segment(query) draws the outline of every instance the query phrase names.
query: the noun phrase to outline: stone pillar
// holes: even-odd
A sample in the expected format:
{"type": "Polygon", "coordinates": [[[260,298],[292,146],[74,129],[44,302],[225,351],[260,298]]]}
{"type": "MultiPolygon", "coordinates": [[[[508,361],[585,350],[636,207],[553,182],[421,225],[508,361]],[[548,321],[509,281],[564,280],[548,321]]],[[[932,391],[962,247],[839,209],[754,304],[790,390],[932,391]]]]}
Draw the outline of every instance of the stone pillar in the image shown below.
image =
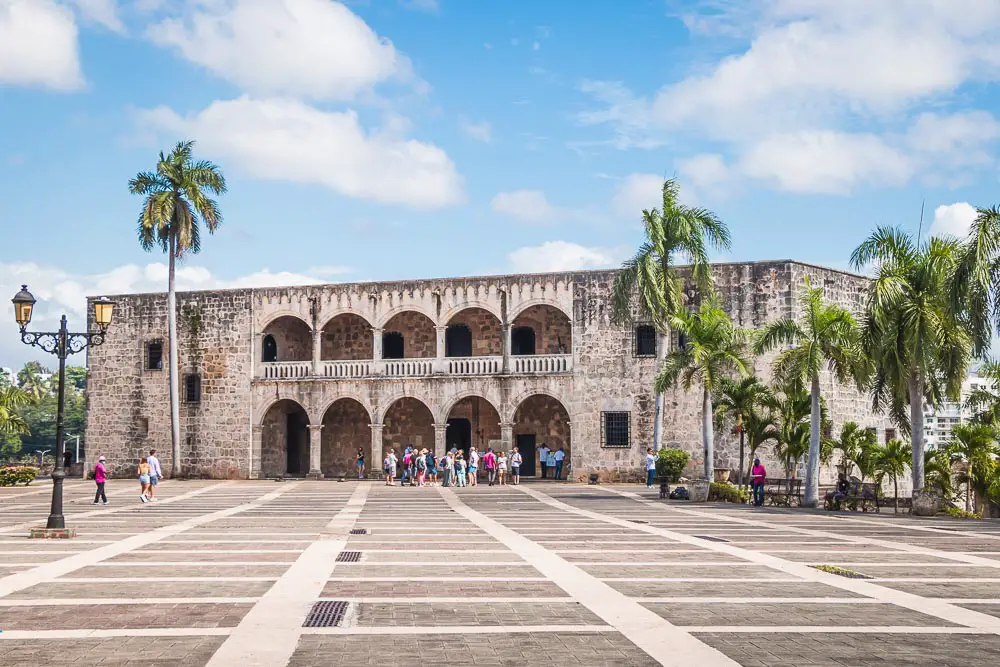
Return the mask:
{"type": "Polygon", "coordinates": [[[384,424],[377,424],[371,423],[370,427],[372,431],[371,450],[370,462],[368,467],[370,471],[381,471],[384,457],[384,453],[383,434],[384,424]]]}
{"type": "Polygon", "coordinates": [[[574,449],[572,446],[572,421],[566,421],[567,431],[567,441],[565,449],[569,452],[563,462],[563,468],[562,473],[564,479],[568,480],[572,479],[571,475],[574,468],[573,462],[574,454],[574,449]]]}
{"type": "Polygon", "coordinates": [[[501,436],[501,450],[508,452],[512,451],[514,441],[513,432],[514,423],[510,422],[500,422],[501,436]]]}
{"type": "Polygon", "coordinates": [[[435,456],[439,458],[445,454],[446,450],[446,434],[447,424],[442,424],[434,423],[435,437],[435,456]]]}
{"type": "Polygon", "coordinates": [[[309,425],[308,428],[310,434],[309,457],[310,462],[309,469],[307,476],[308,479],[322,479],[323,475],[321,468],[321,454],[322,440],[321,436],[323,427],[322,425],[309,425]]]}
{"type": "Polygon", "coordinates": [[[312,359],[313,375],[317,376],[321,375],[321,352],[322,330],[318,330],[314,329],[312,333],[312,359]]]}
{"type": "Polygon", "coordinates": [[[447,326],[436,326],[436,358],[434,364],[434,373],[444,373],[446,370],[446,336],[447,326]]]}
{"type": "Polygon", "coordinates": [[[383,328],[373,328],[373,373],[376,375],[385,375],[385,366],[383,360],[383,328]]]}
{"type": "Polygon", "coordinates": [[[252,425],[252,437],[250,463],[249,479],[259,479],[261,471],[262,451],[262,443],[264,426],[260,425],[252,425]]]}
{"type": "Polygon", "coordinates": [[[511,333],[511,327],[509,323],[504,323],[502,327],[502,346],[503,362],[502,371],[505,375],[510,372],[511,333]]]}

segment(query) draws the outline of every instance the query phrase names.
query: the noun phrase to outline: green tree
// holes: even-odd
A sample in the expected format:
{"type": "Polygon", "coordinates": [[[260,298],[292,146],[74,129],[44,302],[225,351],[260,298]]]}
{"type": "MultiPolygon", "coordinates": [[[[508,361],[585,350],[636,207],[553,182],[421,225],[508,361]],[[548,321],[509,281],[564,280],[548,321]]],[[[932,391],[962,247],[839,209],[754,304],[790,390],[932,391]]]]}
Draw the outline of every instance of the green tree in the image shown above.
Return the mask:
{"type": "Polygon", "coordinates": [[[956,402],[968,367],[972,341],[967,326],[949,294],[962,248],[957,241],[933,237],[925,242],[915,241],[912,236],[897,228],[880,227],[852,253],[851,264],[858,270],[874,265],[875,276],[868,289],[862,333],[862,347],[874,370],[871,388],[875,410],[887,413],[912,439],[911,471],[914,490],[924,488],[924,404],[937,405],[946,397],[956,402]]]}
{"type": "Polygon", "coordinates": [[[776,400],[769,387],[754,374],[743,378],[735,379],[725,377],[721,378],[717,397],[714,403],[716,419],[720,428],[728,417],[734,421],[733,431],[739,434],[740,442],[739,482],[741,488],[744,482],[745,460],[743,456],[748,421],[761,418],[761,412],[776,406],[776,400]]]}
{"type": "Polygon", "coordinates": [[[879,486],[886,475],[892,478],[894,491],[894,512],[898,513],[898,478],[905,474],[906,468],[912,461],[912,448],[901,440],[893,439],[884,445],[876,448],[873,454],[873,465],[879,486]]]}
{"type": "Polygon", "coordinates": [[[748,461],[752,462],[761,446],[768,442],[777,442],[779,435],[779,424],[772,408],[764,408],[747,415],[744,419],[744,431],[746,438],[748,457],[748,461]]]}
{"type": "Polygon", "coordinates": [[[29,361],[24,366],[17,374],[17,380],[18,386],[27,393],[30,398],[37,401],[44,395],[51,393],[49,378],[51,371],[44,367],[37,361],[29,361]]]}
{"type": "Polygon", "coordinates": [[[990,351],[994,329],[1000,333],[1000,207],[978,208],[976,217],[957,252],[958,260],[950,285],[951,306],[954,310],[963,313],[967,329],[971,336],[972,351],[976,357],[983,358],[990,351]]]}
{"type": "Polygon", "coordinates": [[[877,446],[877,437],[874,430],[862,428],[857,423],[850,421],[842,424],[840,438],[834,445],[842,454],[842,465],[846,475],[851,476],[853,468],[857,467],[861,481],[872,474],[872,467],[870,463],[872,452],[877,446]]]}
{"type": "Polygon", "coordinates": [[[969,393],[964,406],[974,413],[973,421],[977,423],[1000,426],[1000,363],[992,359],[984,362],[978,369],[977,373],[981,379],[986,380],[987,386],[978,386],[969,393]]]}
{"type": "Polygon", "coordinates": [[[978,507],[987,495],[990,486],[997,473],[997,458],[1000,454],[1000,448],[997,444],[998,433],[995,426],[974,423],[958,425],[952,428],[953,439],[947,446],[953,460],[965,462],[966,470],[959,478],[966,486],[966,510],[971,511],[974,507],[978,507]]]}
{"type": "Polygon", "coordinates": [[[193,159],[193,141],[178,142],[169,156],[161,153],[154,172],[141,172],[128,182],[131,194],[145,197],[138,222],[138,235],[141,246],[148,251],[158,247],[168,255],[168,335],[172,457],[171,468],[173,477],[180,473],[180,431],[177,320],[175,281],[175,262],[189,253],[200,252],[200,229],[202,221],[211,235],[222,222],[222,214],[210,194],[220,195],[226,192],[226,181],[220,169],[214,163],[193,159]]]}
{"type": "Polygon", "coordinates": [[[20,436],[29,432],[28,425],[20,412],[31,403],[31,398],[25,391],[17,387],[0,387],[0,459],[9,460],[14,457],[20,452],[21,446],[20,436]]]}
{"type": "Polygon", "coordinates": [[[66,388],[81,392],[86,390],[87,371],[86,367],[76,366],[67,366],[65,370],[66,378],[66,388]]]}
{"type": "Polygon", "coordinates": [[[702,408],[705,479],[713,479],[714,463],[713,392],[720,388],[722,378],[738,374],[747,375],[750,371],[750,363],[747,358],[747,335],[745,331],[736,327],[714,297],[705,300],[697,311],[689,312],[683,309],[669,320],[670,327],[685,336],[686,343],[682,348],[674,350],[666,357],[655,380],[655,392],[662,393],[679,385],[687,392],[697,383],[701,383],[703,396],[702,408]]]}
{"type": "Polygon", "coordinates": [[[939,492],[944,499],[952,499],[954,492],[952,481],[952,462],[947,449],[934,449],[925,451],[925,488],[930,488],[939,492]]]}
{"type": "MultiPolygon", "coordinates": [[[[703,295],[713,292],[713,283],[709,254],[710,247],[727,251],[732,244],[728,227],[713,213],[706,209],[685,206],[679,203],[679,186],[674,179],[664,181],[662,192],[662,209],[642,210],[642,221],[646,239],[633,257],[625,262],[613,281],[612,318],[618,324],[632,323],[637,315],[652,322],[657,332],[657,348],[660,361],[667,355],[666,337],[669,331],[669,318],[684,310],[682,293],[688,274],[703,295]],[[679,260],[689,265],[683,274],[676,265],[679,260]]],[[[654,449],[659,450],[662,445],[663,393],[657,390],[654,417],[654,449]]]]}
{"type": "MultiPolygon", "coordinates": [[[[24,406],[20,411],[30,433],[21,436],[22,449],[28,453],[44,450],[57,451],[55,426],[57,410],[57,395],[47,394],[38,401],[24,406]]],[[[86,427],[86,401],[83,393],[67,392],[65,396],[64,415],[64,429],[65,433],[84,434],[86,427]]]]}
{"type": "Polygon", "coordinates": [[[755,353],[762,354],[779,347],[790,346],[780,352],[774,362],[774,371],[777,378],[784,380],[798,379],[810,386],[811,418],[803,506],[814,507],[818,504],[819,472],[822,450],[822,438],[820,373],[827,368],[836,380],[842,383],[853,381],[861,390],[866,384],[867,368],[860,350],[858,327],[851,313],[841,306],[825,302],[822,288],[813,288],[807,278],[805,282],[805,291],[800,300],[802,313],[798,319],[784,318],[767,324],[761,329],[754,345],[755,353]]]}

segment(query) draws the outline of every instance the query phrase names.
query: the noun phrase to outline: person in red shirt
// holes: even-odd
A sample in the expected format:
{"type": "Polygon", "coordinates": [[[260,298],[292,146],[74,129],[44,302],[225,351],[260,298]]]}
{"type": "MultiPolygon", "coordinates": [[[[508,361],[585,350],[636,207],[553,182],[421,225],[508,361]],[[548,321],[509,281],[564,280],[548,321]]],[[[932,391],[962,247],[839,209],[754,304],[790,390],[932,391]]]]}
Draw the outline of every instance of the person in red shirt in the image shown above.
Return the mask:
{"type": "Polygon", "coordinates": [[[487,472],[489,486],[493,486],[497,478],[497,459],[491,447],[483,457],[484,467],[487,472]]]}
{"type": "Polygon", "coordinates": [[[755,458],[751,473],[751,481],[753,493],[753,504],[758,507],[763,505],[764,499],[764,488],[766,480],[766,469],[761,463],[759,458],[755,458]]]}
{"type": "Polygon", "coordinates": [[[93,504],[97,505],[100,500],[103,504],[107,505],[107,500],[105,492],[105,485],[107,476],[107,472],[105,464],[106,460],[104,456],[100,456],[95,466],[94,475],[94,479],[97,487],[93,504]]]}

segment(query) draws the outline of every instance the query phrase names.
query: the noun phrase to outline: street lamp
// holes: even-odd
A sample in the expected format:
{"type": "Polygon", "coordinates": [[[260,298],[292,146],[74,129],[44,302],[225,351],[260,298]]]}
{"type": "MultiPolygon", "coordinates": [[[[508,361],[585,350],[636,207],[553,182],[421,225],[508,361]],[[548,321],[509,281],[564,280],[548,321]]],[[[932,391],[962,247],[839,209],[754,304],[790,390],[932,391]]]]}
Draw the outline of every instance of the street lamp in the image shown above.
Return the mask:
{"type": "Polygon", "coordinates": [[[94,320],[98,329],[81,333],[68,332],[66,315],[62,316],[59,332],[28,332],[27,327],[32,317],[35,300],[25,284],[13,299],[15,319],[19,325],[22,342],[56,355],[59,359],[55,465],[52,475],[53,485],[51,508],[46,530],[65,530],[62,491],[66,473],[63,463],[64,434],[63,428],[65,376],[65,361],[68,356],[79,352],[89,346],[100,346],[104,341],[107,330],[111,323],[115,303],[103,297],[94,301],[94,320]]]}

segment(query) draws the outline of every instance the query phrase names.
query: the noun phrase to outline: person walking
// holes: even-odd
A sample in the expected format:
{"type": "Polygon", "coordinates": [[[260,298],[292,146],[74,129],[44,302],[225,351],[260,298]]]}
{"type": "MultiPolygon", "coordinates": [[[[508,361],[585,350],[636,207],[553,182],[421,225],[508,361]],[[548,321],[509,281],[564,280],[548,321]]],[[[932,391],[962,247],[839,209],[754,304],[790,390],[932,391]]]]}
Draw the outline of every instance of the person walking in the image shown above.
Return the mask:
{"type": "Polygon", "coordinates": [[[562,475],[563,465],[566,454],[563,448],[559,446],[559,449],[554,452],[553,457],[555,464],[555,479],[561,479],[562,475]]]}
{"type": "Polygon", "coordinates": [[[444,456],[440,459],[440,463],[442,478],[442,487],[450,487],[452,478],[453,464],[452,456],[450,453],[446,452],[444,456]]]}
{"type": "Polygon", "coordinates": [[[753,504],[759,507],[763,505],[764,499],[764,488],[766,481],[766,469],[761,463],[759,458],[755,458],[753,466],[751,470],[751,480],[753,495],[753,504]]]}
{"type": "Polygon", "coordinates": [[[508,460],[505,452],[501,451],[498,456],[497,461],[497,466],[499,485],[506,485],[506,480],[508,460]]]}
{"type": "Polygon", "coordinates": [[[412,448],[408,445],[404,450],[403,456],[401,462],[402,469],[401,480],[401,486],[406,484],[409,479],[410,464],[412,460],[412,448]]]}
{"type": "Polygon", "coordinates": [[[365,456],[363,448],[359,448],[357,454],[355,466],[357,471],[358,479],[360,480],[364,478],[365,470],[365,456]]]}
{"type": "Polygon", "coordinates": [[[139,461],[137,471],[137,477],[141,487],[141,492],[139,496],[142,503],[147,503],[148,499],[147,495],[149,491],[150,479],[150,467],[146,458],[140,458],[139,461]]]}
{"type": "Polygon", "coordinates": [[[541,473],[541,479],[547,479],[548,457],[550,451],[546,443],[543,442],[541,447],[537,450],[538,454],[541,473]]]}
{"type": "Polygon", "coordinates": [[[652,489],[655,477],[656,459],[652,448],[647,448],[647,452],[645,457],[646,469],[646,484],[648,489],[652,489]]]}
{"type": "Polygon", "coordinates": [[[480,462],[480,456],[475,445],[470,448],[468,467],[468,480],[469,486],[476,486],[478,482],[477,478],[479,462],[480,462]]]}
{"type": "Polygon", "coordinates": [[[154,498],[155,489],[159,480],[162,476],[162,472],[158,458],[156,456],[156,450],[151,448],[147,461],[150,467],[150,481],[148,498],[151,502],[154,498]]]}
{"type": "Polygon", "coordinates": [[[389,449],[384,460],[384,469],[386,481],[386,485],[394,486],[394,479],[396,474],[397,458],[393,449],[389,449]]]}
{"type": "Polygon", "coordinates": [[[549,479],[556,479],[555,471],[556,467],[556,463],[555,450],[549,449],[547,453],[546,460],[546,466],[548,470],[551,474],[549,479]]]}
{"type": "Polygon", "coordinates": [[[426,457],[425,455],[427,466],[427,474],[429,478],[429,482],[431,486],[436,486],[438,481],[438,474],[437,461],[433,451],[426,450],[427,452],[426,457]]]}
{"type": "Polygon", "coordinates": [[[423,449],[418,454],[415,450],[414,454],[417,482],[420,487],[426,486],[427,466],[426,458],[427,450],[423,449]]]}
{"type": "Polygon", "coordinates": [[[99,457],[94,469],[94,480],[96,484],[96,491],[93,504],[97,505],[99,500],[106,506],[107,500],[105,492],[105,487],[107,476],[107,472],[105,462],[107,461],[103,455],[99,457]]]}
{"type": "Polygon", "coordinates": [[[511,474],[513,485],[519,485],[520,475],[520,468],[523,461],[523,458],[519,451],[518,447],[514,446],[510,459],[511,474]]]}
{"type": "Polygon", "coordinates": [[[488,480],[488,484],[491,488],[495,484],[497,476],[497,458],[492,449],[493,448],[489,448],[483,458],[483,464],[487,474],[488,480]]]}
{"type": "Polygon", "coordinates": [[[455,455],[455,471],[456,487],[466,487],[467,480],[466,463],[462,452],[458,451],[455,455]]]}

